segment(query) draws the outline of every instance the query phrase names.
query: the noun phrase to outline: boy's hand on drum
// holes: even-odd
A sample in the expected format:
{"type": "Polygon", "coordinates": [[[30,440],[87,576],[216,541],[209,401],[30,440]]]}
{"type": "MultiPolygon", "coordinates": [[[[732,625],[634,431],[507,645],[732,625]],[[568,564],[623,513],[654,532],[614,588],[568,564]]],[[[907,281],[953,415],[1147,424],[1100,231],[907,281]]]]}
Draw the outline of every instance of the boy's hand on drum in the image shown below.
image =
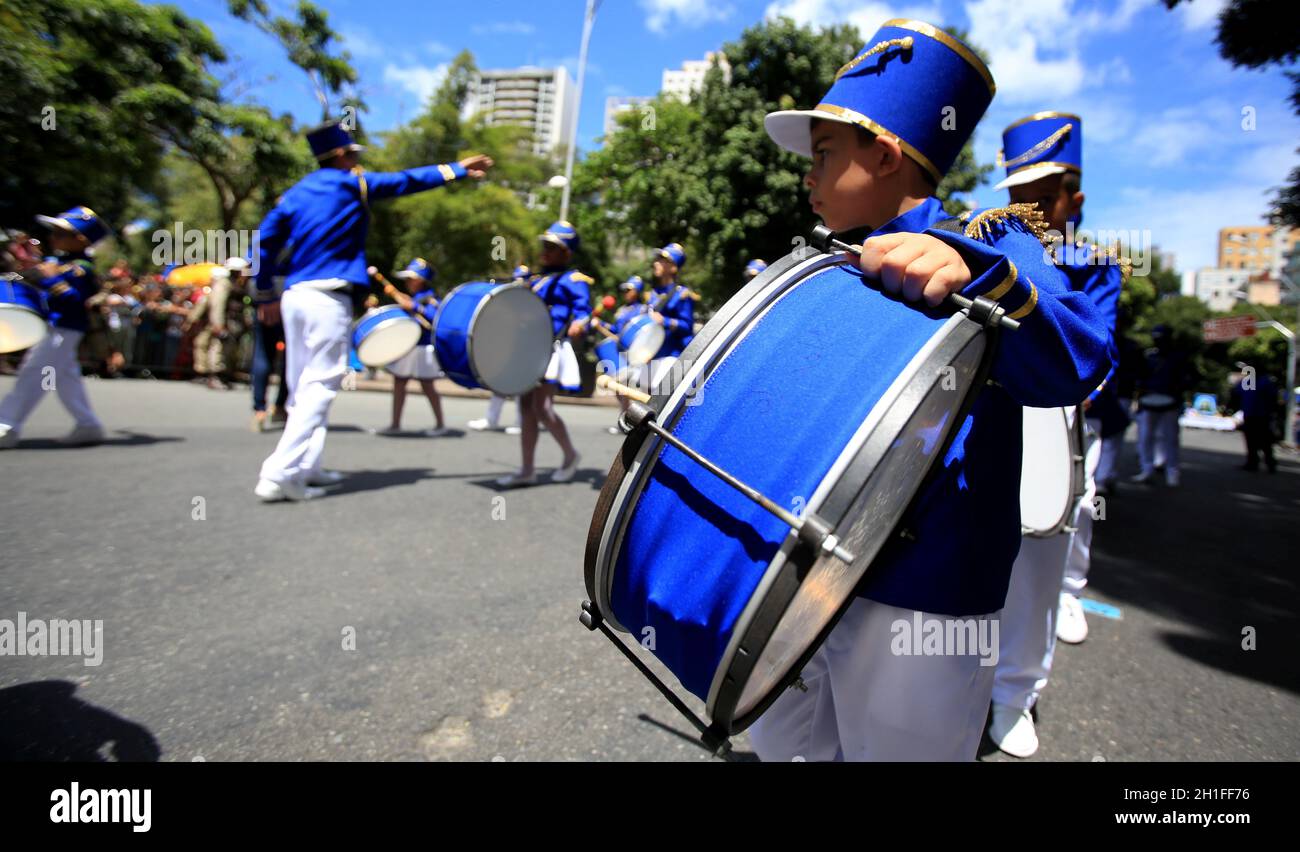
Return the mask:
{"type": "Polygon", "coordinates": [[[568,336],[571,338],[577,338],[581,337],[585,329],[585,323],[579,320],[575,320],[571,324],[568,330],[568,336]]]}
{"type": "Polygon", "coordinates": [[[662,314],[655,311],[651,310],[649,314],[653,321],[662,326],[665,324],[665,320],[662,314]]]}
{"type": "Polygon", "coordinates": [[[863,244],[861,258],[853,258],[865,274],[879,280],[885,292],[898,295],[907,301],[924,301],[931,307],[936,306],[947,296],[962,289],[971,282],[971,273],[961,255],[942,240],[926,234],[896,233],[869,238],[863,244]]]}
{"type": "Polygon", "coordinates": [[[494,163],[493,159],[486,155],[475,155],[460,161],[460,165],[466,169],[468,177],[475,179],[482,179],[486,174],[487,170],[493,167],[494,163]]]}

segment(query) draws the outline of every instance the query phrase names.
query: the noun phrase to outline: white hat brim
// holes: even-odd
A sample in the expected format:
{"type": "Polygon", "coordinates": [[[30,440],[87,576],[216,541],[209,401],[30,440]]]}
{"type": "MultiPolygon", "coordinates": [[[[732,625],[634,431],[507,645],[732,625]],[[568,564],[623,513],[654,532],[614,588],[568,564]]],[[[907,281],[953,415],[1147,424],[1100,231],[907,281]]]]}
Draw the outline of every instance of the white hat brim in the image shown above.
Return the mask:
{"type": "Polygon", "coordinates": [[[75,233],[80,233],[68,220],[58,217],[38,215],[34,218],[39,222],[50,227],[55,227],[75,233]]]}
{"type": "Polygon", "coordinates": [[[786,150],[805,157],[811,157],[811,123],[813,119],[853,125],[853,122],[829,112],[814,110],[787,110],[770,113],[764,119],[765,130],[774,143],[786,150]]]}
{"type": "Polygon", "coordinates": [[[1031,166],[1007,176],[1004,180],[995,185],[994,189],[999,190],[1032,182],[1047,176],[1064,173],[1069,170],[1063,166],[1052,164],[1040,164],[1031,166]]]}

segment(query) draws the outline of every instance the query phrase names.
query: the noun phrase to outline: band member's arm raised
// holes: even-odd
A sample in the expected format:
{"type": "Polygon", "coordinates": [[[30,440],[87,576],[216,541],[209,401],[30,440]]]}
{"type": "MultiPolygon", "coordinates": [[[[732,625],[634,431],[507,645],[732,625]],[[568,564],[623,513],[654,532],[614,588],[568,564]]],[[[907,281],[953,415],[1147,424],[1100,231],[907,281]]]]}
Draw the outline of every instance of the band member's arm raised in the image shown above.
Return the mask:
{"type": "Polygon", "coordinates": [[[494,164],[492,159],[484,155],[476,155],[455,163],[418,167],[398,172],[365,172],[364,179],[368,197],[376,199],[395,197],[434,189],[450,182],[466,178],[481,179],[494,164]]]}
{"type": "Polygon", "coordinates": [[[565,276],[565,281],[561,283],[566,287],[569,306],[572,319],[568,331],[569,336],[577,337],[584,333],[586,324],[592,313],[590,298],[590,284],[594,281],[588,276],[579,272],[572,272],[565,276]]]}

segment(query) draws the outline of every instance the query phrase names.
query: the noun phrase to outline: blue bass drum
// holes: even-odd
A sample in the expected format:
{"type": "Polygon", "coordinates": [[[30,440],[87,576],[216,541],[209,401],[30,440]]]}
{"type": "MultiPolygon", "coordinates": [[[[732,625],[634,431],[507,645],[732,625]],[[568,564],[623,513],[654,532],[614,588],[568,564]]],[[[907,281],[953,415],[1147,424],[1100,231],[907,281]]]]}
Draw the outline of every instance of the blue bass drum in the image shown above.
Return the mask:
{"type": "Polygon", "coordinates": [[[604,338],[592,348],[597,358],[599,368],[608,373],[616,374],[625,366],[619,341],[614,338],[604,338]]]}
{"type": "Polygon", "coordinates": [[[399,359],[411,351],[417,344],[421,334],[421,325],[397,304],[370,309],[354,323],[351,340],[358,362],[369,367],[381,367],[399,359]]]}
{"type": "Polygon", "coordinates": [[[994,337],[963,313],[913,308],[879,292],[840,256],[805,250],[775,263],[746,286],[717,313],[686,349],[674,388],[649,401],[658,426],[807,525],[817,519],[830,527],[841,548],[812,547],[781,518],[645,427],[630,432],[601,492],[587,542],[585,577],[590,604],[614,630],[625,631],[660,660],[690,693],[704,701],[712,732],[725,737],[750,725],[794,679],[852,601],[857,584],[894,531],[935,461],[941,458],[987,375],[994,337]]]}
{"type": "Polygon", "coordinates": [[[533,389],[542,380],[553,353],[552,327],[549,311],[544,301],[526,285],[471,282],[456,287],[440,304],[434,325],[434,343],[437,360],[448,377],[465,388],[486,388],[502,396],[516,396],[533,389]]]}
{"type": "Polygon", "coordinates": [[[36,345],[48,334],[47,311],[40,291],[19,281],[0,277],[0,354],[24,350],[36,345]]]}

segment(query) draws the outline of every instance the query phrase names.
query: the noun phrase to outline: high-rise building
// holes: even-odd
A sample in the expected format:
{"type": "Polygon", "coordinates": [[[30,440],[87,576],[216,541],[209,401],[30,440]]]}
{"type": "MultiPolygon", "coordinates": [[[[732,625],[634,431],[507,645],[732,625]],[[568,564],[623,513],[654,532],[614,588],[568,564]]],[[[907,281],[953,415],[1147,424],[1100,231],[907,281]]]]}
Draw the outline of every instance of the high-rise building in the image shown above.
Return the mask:
{"type": "Polygon", "coordinates": [[[618,129],[617,118],[620,114],[639,110],[643,105],[651,102],[654,98],[641,96],[634,96],[630,97],[610,97],[606,99],[604,126],[604,136],[609,137],[618,129]]]}
{"type": "Polygon", "coordinates": [[[1218,269],[1245,270],[1255,274],[1266,274],[1276,279],[1285,266],[1287,256],[1300,242],[1300,229],[1279,228],[1267,225],[1254,226],[1237,226],[1224,228],[1219,231],[1218,269]]]}
{"type": "Polygon", "coordinates": [[[489,125],[502,124],[522,126],[532,131],[533,153],[543,156],[551,154],[567,142],[569,127],[576,114],[576,90],[565,68],[548,69],[525,67],[516,69],[479,71],[473,78],[465,110],[466,115],[482,114],[489,125]]]}
{"type": "Polygon", "coordinates": [[[1245,269],[1219,268],[1206,268],[1198,271],[1196,277],[1195,296],[1206,304],[1212,311],[1229,311],[1238,300],[1237,291],[1247,291],[1253,273],[1245,269]]]}
{"type": "Polygon", "coordinates": [[[680,70],[667,69],[663,71],[662,82],[662,92],[688,102],[691,96],[702,89],[705,76],[716,58],[726,80],[730,81],[730,67],[723,52],[707,52],[704,60],[692,60],[684,62],[680,70]]]}

